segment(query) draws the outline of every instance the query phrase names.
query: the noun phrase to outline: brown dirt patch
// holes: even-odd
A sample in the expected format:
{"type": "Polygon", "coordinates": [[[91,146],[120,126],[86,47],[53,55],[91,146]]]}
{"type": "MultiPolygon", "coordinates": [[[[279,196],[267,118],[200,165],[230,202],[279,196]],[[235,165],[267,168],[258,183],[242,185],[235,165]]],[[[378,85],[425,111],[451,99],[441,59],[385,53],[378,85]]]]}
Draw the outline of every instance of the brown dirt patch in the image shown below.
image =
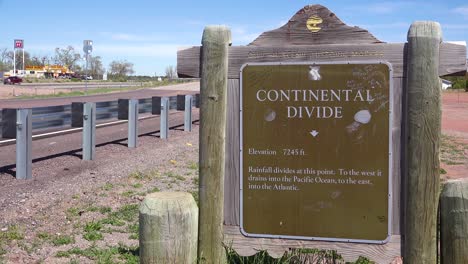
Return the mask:
{"type": "Polygon", "coordinates": [[[10,99],[23,95],[45,95],[57,93],[62,92],[70,92],[70,89],[63,89],[43,88],[23,87],[20,85],[4,85],[0,84],[0,100],[3,99],[10,99]]]}
{"type": "Polygon", "coordinates": [[[8,174],[0,174],[0,263],[134,263],[138,239],[137,229],[138,205],[147,193],[159,191],[185,191],[192,192],[198,189],[198,126],[194,126],[194,132],[189,133],[178,130],[171,130],[169,140],[163,140],[153,136],[140,137],[138,149],[131,149],[119,144],[109,144],[97,148],[97,159],[93,161],[82,161],[79,157],[67,155],[34,163],[34,179],[26,181],[18,181],[8,174]]]}
{"type": "Polygon", "coordinates": [[[442,175],[444,179],[468,178],[468,92],[457,91],[455,92],[444,92],[442,97],[443,101],[442,118],[442,132],[444,136],[442,140],[441,157],[441,163],[442,173],[446,172],[447,173],[442,175]]]}

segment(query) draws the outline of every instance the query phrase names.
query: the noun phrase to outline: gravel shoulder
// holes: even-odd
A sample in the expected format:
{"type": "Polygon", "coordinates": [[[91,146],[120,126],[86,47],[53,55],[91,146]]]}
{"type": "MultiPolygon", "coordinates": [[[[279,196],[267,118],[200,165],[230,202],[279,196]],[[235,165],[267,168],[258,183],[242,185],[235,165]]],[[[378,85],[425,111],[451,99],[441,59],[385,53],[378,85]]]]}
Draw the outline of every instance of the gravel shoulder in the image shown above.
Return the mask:
{"type": "Polygon", "coordinates": [[[137,226],[138,204],[147,193],[158,191],[196,191],[198,187],[198,125],[194,125],[193,132],[184,132],[180,130],[171,130],[169,140],[163,140],[154,135],[139,137],[139,148],[130,149],[120,144],[108,144],[97,148],[97,159],[93,161],[82,161],[78,156],[66,155],[34,163],[34,179],[27,181],[14,180],[10,174],[0,174],[0,245],[0,263],[95,263],[107,257],[110,263],[134,263],[138,241],[137,226]]]}

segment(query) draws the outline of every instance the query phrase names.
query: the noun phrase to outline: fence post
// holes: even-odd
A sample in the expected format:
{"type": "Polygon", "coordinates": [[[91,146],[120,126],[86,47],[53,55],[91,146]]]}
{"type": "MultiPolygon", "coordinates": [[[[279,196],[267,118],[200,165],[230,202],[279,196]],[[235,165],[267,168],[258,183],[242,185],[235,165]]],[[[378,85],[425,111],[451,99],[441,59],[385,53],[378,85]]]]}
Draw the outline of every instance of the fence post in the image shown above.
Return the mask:
{"type": "Polygon", "coordinates": [[[161,98],[160,117],[160,138],[163,139],[167,139],[168,137],[169,130],[169,126],[168,122],[169,118],[168,114],[169,112],[169,98],[167,97],[163,97],[161,98]]]}
{"type": "Polygon", "coordinates": [[[444,185],[440,200],[441,246],[441,263],[445,264],[468,263],[468,179],[456,180],[446,182],[444,185]]]}
{"type": "Polygon", "coordinates": [[[31,179],[32,177],[32,117],[32,109],[17,109],[16,134],[16,179],[31,179]]]}
{"type": "Polygon", "coordinates": [[[131,148],[136,148],[137,146],[138,130],[138,99],[130,99],[128,102],[128,147],[131,148]]]}
{"type": "Polygon", "coordinates": [[[145,264],[173,263],[190,264],[196,263],[197,257],[198,209],[193,197],[191,194],[182,192],[158,192],[147,195],[140,206],[139,213],[139,231],[140,263],[145,264]]]}
{"type": "Polygon", "coordinates": [[[199,152],[200,176],[199,190],[200,200],[199,239],[198,257],[201,262],[212,263],[226,263],[226,257],[223,245],[224,176],[225,150],[225,138],[227,95],[228,47],[231,41],[231,33],[228,27],[222,26],[207,26],[204,30],[202,39],[201,76],[201,82],[200,87],[201,93],[200,126],[199,142],[200,148],[199,152]]]}
{"type": "Polygon", "coordinates": [[[95,141],[96,119],[96,103],[84,103],[83,108],[83,134],[82,157],[83,160],[93,160],[95,157],[95,141]]]}
{"type": "Polygon", "coordinates": [[[437,255],[436,231],[438,199],[440,176],[439,150],[441,127],[441,84],[438,76],[439,46],[442,40],[440,25],[436,22],[425,22],[414,22],[411,26],[408,33],[407,65],[408,117],[408,148],[407,163],[408,167],[406,201],[406,212],[404,257],[405,263],[417,264],[422,263],[436,263],[437,255]]]}

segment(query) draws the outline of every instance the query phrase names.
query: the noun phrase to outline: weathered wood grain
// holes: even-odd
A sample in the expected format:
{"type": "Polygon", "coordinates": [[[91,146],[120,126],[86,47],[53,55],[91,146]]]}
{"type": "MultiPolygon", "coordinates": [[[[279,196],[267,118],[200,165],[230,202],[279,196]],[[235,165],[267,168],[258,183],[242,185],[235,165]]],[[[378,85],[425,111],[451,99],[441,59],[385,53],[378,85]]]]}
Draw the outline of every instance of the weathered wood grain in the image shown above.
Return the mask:
{"type": "Polygon", "coordinates": [[[440,25],[435,22],[414,22],[411,26],[408,33],[408,74],[407,78],[408,100],[408,160],[406,222],[406,228],[404,254],[405,262],[414,264],[423,263],[436,263],[437,250],[436,235],[437,214],[439,187],[439,172],[440,168],[439,153],[441,126],[441,83],[438,77],[439,46],[442,39],[440,25]]]}
{"type": "Polygon", "coordinates": [[[239,177],[240,173],[240,164],[239,162],[240,152],[239,121],[240,116],[239,91],[239,79],[228,79],[228,89],[227,93],[228,97],[227,108],[226,137],[226,152],[225,175],[224,215],[224,225],[239,225],[240,205],[239,207],[240,199],[240,181],[239,177]]]}
{"type": "Polygon", "coordinates": [[[336,250],[343,257],[345,261],[354,262],[361,256],[365,256],[379,264],[389,264],[396,258],[400,256],[400,236],[396,235],[392,236],[387,244],[382,245],[332,242],[313,241],[301,240],[272,239],[266,238],[248,238],[243,236],[240,232],[239,226],[224,226],[225,234],[224,243],[234,249],[238,253],[243,256],[249,256],[254,254],[261,250],[267,250],[270,255],[276,258],[280,257],[287,251],[294,248],[302,248],[319,249],[336,250]]]}
{"type": "Polygon", "coordinates": [[[366,30],[358,27],[352,27],[345,24],[333,13],[327,8],[321,5],[308,5],[300,10],[284,25],[280,28],[263,33],[248,45],[253,46],[274,46],[297,45],[332,44],[340,44],[349,43],[360,44],[383,43],[366,30]],[[311,31],[307,26],[307,21],[312,16],[316,17],[318,23],[315,25],[315,30],[311,31]]]}
{"type": "Polygon", "coordinates": [[[201,95],[199,149],[200,181],[199,185],[200,205],[199,236],[198,258],[203,263],[226,263],[226,257],[223,244],[224,187],[226,111],[227,105],[227,72],[228,46],[231,40],[231,32],[226,26],[209,26],[204,29],[202,40],[203,50],[200,89],[201,95]]]}
{"type": "Polygon", "coordinates": [[[189,264],[196,263],[197,257],[198,210],[196,203],[193,197],[190,193],[176,192],[158,192],[147,195],[140,205],[139,214],[139,229],[140,263],[145,264],[170,263],[184,263],[189,264]]]}
{"type": "Polygon", "coordinates": [[[441,264],[464,263],[468,263],[468,179],[456,180],[445,182],[440,199],[441,247],[441,264]]]}
{"type": "Polygon", "coordinates": [[[391,158],[392,162],[392,228],[392,234],[397,235],[401,235],[401,222],[400,224],[402,204],[401,195],[401,184],[402,180],[401,165],[401,150],[404,149],[401,139],[402,115],[403,108],[402,103],[402,96],[406,79],[396,77],[398,78],[393,78],[393,92],[391,95],[393,100],[392,119],[392,131],[391,135],[392,139],[392,154],[391,158]]]}
{"type": "MultiPolygon", "coordinates": [[[[383,60],[391,63],[394,71],[394,77],[403,77],[407,75],[404,69],[405,49],[406,43],[384,43],[382,44],[372,44],[314,45],[272,47],[264,46],[237,46],[229,47],[229,63],[228,78],[233,79],[239,78],[240,67],[245,63],[252,62],[302,62],[306,61],[315,62],[346,61],[383,60]]],[[[466,73],[466,46],[449,43],[442,43],[440,46],[440,52],[438,76],[451,75],[463,72],[466,73]]],[[[179,50],[177,54],[177,68],[179,77],[200,77],[200,47],[192,47],[185,49],[179,50]]]]}

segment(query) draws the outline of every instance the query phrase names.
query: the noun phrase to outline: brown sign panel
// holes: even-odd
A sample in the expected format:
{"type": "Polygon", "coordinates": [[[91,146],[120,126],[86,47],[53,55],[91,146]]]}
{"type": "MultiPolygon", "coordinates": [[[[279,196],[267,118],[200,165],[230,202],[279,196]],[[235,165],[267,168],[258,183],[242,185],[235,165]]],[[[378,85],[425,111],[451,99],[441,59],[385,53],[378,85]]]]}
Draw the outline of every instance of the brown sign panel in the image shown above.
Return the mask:
{"type": "Polygon", "coordinates": [[[245,236],[308,239],[373,243],[385,243],[390,236],[391,166],[391,103],[392,72],[391,65],[384,62],[346,63],[244,64],[241,73],[241,213],[241,231],[245,236]]]}

